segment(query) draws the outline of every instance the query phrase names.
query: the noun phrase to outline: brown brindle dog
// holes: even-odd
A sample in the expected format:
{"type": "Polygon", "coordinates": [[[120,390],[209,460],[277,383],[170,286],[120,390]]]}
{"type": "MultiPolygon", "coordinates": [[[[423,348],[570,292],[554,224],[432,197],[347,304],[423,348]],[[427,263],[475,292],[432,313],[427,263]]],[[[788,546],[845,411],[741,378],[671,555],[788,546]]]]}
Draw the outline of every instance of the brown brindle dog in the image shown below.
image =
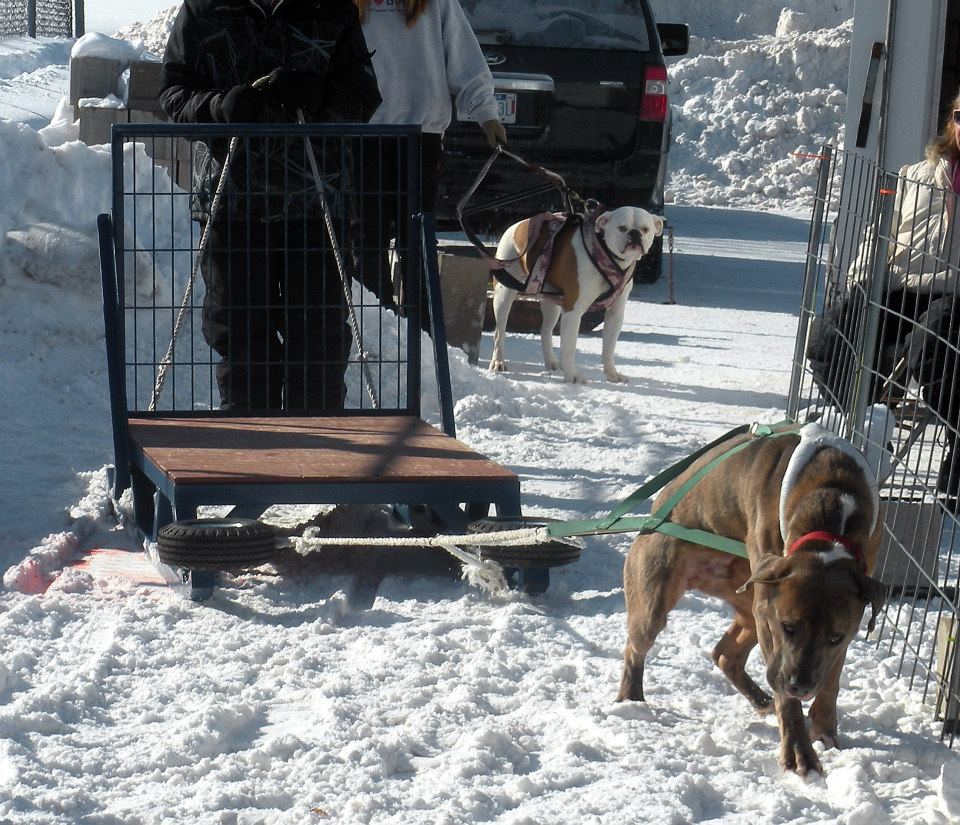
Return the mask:
{"type": "MultiPolygon", "coordinates": [[[[853,448],[814,425],[806,425],[801,434],[760,438],[710,471],[676,506],[670,518],[674,523],[743,541],[750,561],[658,533],[640,535],[631,546],[623,571],[629,633],[618,700],[643,700],[644,659],[685,590],[695,589],[727,601],[734,610],[734,621],[713,650],[714,662],[761,715],[776,711],[781,735],[780,764],[802,775],[823,769],[811,743],[819,739],[827,747],[837,747],[837,694],[847,646],[859,628],[865,605],[871,605],[870,631],[884,598],[884,585],[867,575],[873,568],[881,532],[878,522],[876,487],[865,461],[853,448]],[[772,697],[745,672],[748,654],[759,641],[772,697]],[[801,702],[812,699],[808,733],[801,702]],[[788,478],[781,505],[781,483],[788,478]]],[[[743,434],[711,450],[659,493],[653,511],[694,472],[731,447],[754,437],[743,434]]]]}

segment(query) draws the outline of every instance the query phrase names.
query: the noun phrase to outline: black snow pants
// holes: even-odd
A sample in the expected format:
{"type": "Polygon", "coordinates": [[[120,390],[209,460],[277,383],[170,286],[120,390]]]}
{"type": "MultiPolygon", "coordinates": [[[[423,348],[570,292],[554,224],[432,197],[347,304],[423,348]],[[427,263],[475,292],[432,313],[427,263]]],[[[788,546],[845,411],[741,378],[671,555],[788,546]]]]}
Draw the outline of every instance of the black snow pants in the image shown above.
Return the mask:
{"type": "Polygon", "coordinates": [[[206,290],[203,306],[203,333],[208,344],[222,357],[216,370],[222,409],[242,411],[304,411],[329,412],[343,409],[345,396],[344,377],[352,340],[338,269],[321,221],[300,218],[267,223],[255,217],[247,220],[235,218],[218,220],[212,227],[208,253],[202,269],[206,290]]]}

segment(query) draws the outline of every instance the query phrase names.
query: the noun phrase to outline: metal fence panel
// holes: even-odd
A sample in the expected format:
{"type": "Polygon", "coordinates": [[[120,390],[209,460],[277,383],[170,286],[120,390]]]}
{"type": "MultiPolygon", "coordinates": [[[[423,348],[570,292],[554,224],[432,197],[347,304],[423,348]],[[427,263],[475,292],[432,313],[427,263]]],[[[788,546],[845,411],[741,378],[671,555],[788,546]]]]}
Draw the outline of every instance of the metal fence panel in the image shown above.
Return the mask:
{"type": "Polygon", "coordinates": [[[27,0],[0,0],[0,37],[20,36],[28,34],[28,5],[27,0]]]}
{"type": "Polygon", "coordinates": [[[422,251],[414,221],[420,209],[419,130],[410,127],[320,126],[195,126],[151,123],[116,125],[113,132],[115,233],[121,345],[124,355],[127,405],[129,412],[212,415],[224,410],[282,414],[319,414],[345,411],[419,414],[422,251]]]}
{"type": "Polygon", "coordinates": [[[75,13],[78,18],[82,17],[82,4],[74,0],[0,0],[0,37],[23,36],[73,37],[81,35],[83,26],[79,19],[75,20],[75,13]]]}
{"type": "Polygon", "coordinates": [[[909,678],[943,723],[943,737],[952,745],[960,716],[960,666],[955,662],[960,571],[957,489],[960,476],[960,293],[958,286],[960,235],[954,220],[957,198],[952,190],[906,172],[893,176],[860,155],[824,148],[820,163],[819,188],[811,226],[807,267],[787,410],[795,420],[817,420],[859,445],[884,451],[881,490],[885,534],[875,575],[889,586],[891,597],[877,629],[876,644],[889,656],[896,657],[900,674],[909,678]]]}

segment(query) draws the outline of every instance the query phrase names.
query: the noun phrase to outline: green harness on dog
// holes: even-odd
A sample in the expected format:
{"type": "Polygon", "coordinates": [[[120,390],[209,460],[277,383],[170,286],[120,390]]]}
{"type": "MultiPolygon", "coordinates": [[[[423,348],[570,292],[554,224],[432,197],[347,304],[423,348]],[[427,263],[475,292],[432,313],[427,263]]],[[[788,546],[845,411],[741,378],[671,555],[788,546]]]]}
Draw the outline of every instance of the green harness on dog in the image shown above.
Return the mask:
{"type": "Polygon", "coordinates": [[[707,475],[728,458],[755,443],[755,439],[798,434],[802,426],[792,422],[785,421],[770,425],[755,423],[737,427],[653,477],[638,488],[607,515],[599,518],[558,522],[547,525],[548,534],[557,537],[582,536],[626,532],[658,532],[716,550],[748,559],[745,545],[740,541],[693,528],[688,528],[668,520],[675,506],[707,475]],[[648,516],[635,516],[629,515],[643,503],[681,474],[706,453],[726,441],[746,433],[755,437],[725,451],[691,475],[657,510],[648,516]]]}

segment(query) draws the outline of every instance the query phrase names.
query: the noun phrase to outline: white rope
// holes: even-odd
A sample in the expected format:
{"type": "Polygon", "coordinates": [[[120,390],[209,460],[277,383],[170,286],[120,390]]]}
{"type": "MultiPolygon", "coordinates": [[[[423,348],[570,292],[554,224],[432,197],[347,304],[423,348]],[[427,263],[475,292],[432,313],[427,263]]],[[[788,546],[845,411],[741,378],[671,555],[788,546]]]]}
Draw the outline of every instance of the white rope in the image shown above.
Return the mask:
{"type": "Polygon", "coordinates": [[[456,558],[462,563],[461,578],[470,584],[492,595],[498,595],[508,590],[508,585],[504,575],[502,566],[490,560],[486,560],[462,550],[454,545],[443,545],[443,549],[456,558]]]}
{"type": "Polygon", "coordinates": [[[493,532],[456,535],[417,537],[332,537],[322,535],[320,528],[312,527],[305,530],[302,536],[291,537],[291,543],[297,554],[304,555],[332,546],[426,547],[441,548],[459,560],[463,566],[460,578],[494,596],[509,589],[501,566],[491,559],[483,559],[482,547],[486,545],[509,546],[519,546],[559,541],[582,547],[582,541],[572,537],[555,537],[550,535],[547,528],[543,526],[493,532]],[[458,545],[477,548],[478,552],[473,554],[458,545]]]}
{"type": "Polygon", "coordinates": [[[516,546],[545,543],[556,540],[575,542],[565,536],[562,540],[550,535],[547,528],[542,526],[486,533],[473,533],[458,535],[407,537],[337,537],[323,536],[320,528],[312,527],[305,530],[302,536],[293,536],[291,540],[296,551],[303,556],[327,546],[437,547],[443,549],[447,545],[464,545],[481,547],[485,545],[516,546]]]}

